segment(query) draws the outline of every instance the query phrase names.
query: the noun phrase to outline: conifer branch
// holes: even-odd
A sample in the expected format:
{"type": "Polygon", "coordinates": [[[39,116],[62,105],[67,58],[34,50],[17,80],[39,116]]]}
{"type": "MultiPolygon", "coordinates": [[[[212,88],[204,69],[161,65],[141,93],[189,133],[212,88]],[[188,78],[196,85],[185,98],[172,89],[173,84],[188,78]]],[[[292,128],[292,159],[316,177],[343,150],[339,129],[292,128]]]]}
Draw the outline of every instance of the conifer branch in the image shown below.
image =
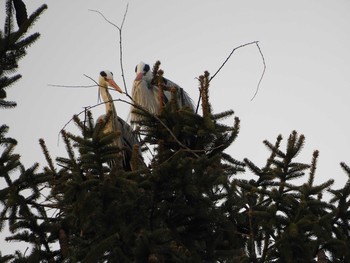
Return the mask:
{"type": "Polygon", "coordinates": [[[56,174],[55,168],[54,167],[53,162],[48,150],[45,142],[43,138],[39,139],[39,143],[41,147],[47,162],[52,173],[56,174]]]}
{"type": "Polygon", "coordinates": [[[203,117],[207,117],[210,115],[211,111],[209,101],[209,86],[210,80],[208,79],[209,77],[209,72],[205,70],[204,75],[199,76],[200,86],[200,95],[202,99],[202,107],[203,117]]]}
{"type": "Polygon", "coordinates": [[[344,171],[348,173],[349,177],[350,177],[350,168],[345,162],[341,162],[340,164],[344,171]]]}
{"type": "Polygon", "coordinates": [[[38,39],[40,33],[35,33],[25,37],[25,35],[30,27],[34,24],[34,22],[47,7],[45,4],[40,7],[32,14],[28,18],[25,6],[21,0],[7,0],[5,5],[6,7],[6,16],[4,20],[5,21],[4,32],[0,31],[0,65],[0,108],[11,108],[16,107],[16,103],[12,101],[6,101],[7,94],[6,96],[5,88],[9,86],[22,77],[18,74],[10,77],[5,76],[6,73],[12,73],[16,71],[18,67],[18,61],[25,56],[27,47],[38,39]],[[17,31],[13,31],[13,14],[15,10],[16,12],[18,25],[19,27],[17,31]]]}
{"type": "Polygon", "coordinates": [[[22,0],[13,0],[14,7],[16,12],[16,18],[18,27],[22,27],[20,26],[26,21],[28,17],[26,7],[22,0]]]}
{"type": "Polygon", "coordinates": [[[308,183],[310,187],[313,185],[315,174],[317,163],[317,159],[319,155],[319,153],[316,149],[316,151],[314,151],[311,165],[311,169],[310,170],[308,183]]]}

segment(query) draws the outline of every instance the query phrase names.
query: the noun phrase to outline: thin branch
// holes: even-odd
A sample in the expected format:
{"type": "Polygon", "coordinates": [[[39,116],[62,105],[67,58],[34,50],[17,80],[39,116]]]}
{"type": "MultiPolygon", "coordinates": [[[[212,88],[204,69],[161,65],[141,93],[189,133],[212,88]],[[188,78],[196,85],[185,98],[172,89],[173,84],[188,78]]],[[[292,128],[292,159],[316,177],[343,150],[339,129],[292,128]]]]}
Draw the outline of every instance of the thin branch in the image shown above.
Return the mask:
{"type": "Polygon", "coordinates": [[[252,101],[255,97],[257,94],[262,80],[264,76],[266,70],[266,66],[265,59],[262,52],[260,47],[258,43],[258,41],[251,41],[253,42],[246,43],[234,48],[229,55],[222,64],[219,68],[212,76],[209,80],[209,82],[218,74],[228,61],[232,55],[236,50],[249,45],[255,44],[257,47],[261,56],[262,60],[264,66],[262,74],[258,83],[256,91],[251,100],[252,101]]]}
{"type": "Polygon", "coordinates": [[[100,85],[64,85],[52,84],[48,84],[48,86],[53,87],[69,88],[90,88],[95,87],[100,85]]]}
{"type": "Polygon", "coordinates": [[[125,78],[123,64],[123,58],[122,41],[122,31],[126,17],[128,9],[129,4],[127,4],[126,8],[122,22],[121,26],[119,30],[119,43],[120,63],[122,77],[125,90],[125,93],[128,94],[125,78]]]}
{"type": "Polygon", "coordinates": [[[87,78],[88,78],[94,82],[99,88],[101,86],[91,77],[85,74],[82,74],[87,78]]]}
{"type": "MultiPolygon", "coordinates": [[[[208,150],[200,149],[194,150],[196,149],[192,149],[186,148],[188,149],[181,149],[173,153],[168,159],[164,160],[161,164],[166,163],[171,160],[174,156],[181,152],[185,152],[198,153],[208,152],[208,150]]],[[[220,148],[224,146],[224,144],[220,144],[222,145],[219,145],[210,149],[210,151],[212,151],[220,148]]],[[[199,156],[195,154],[196,158],[197,157],[199,156]]]]}
{"type": "Polygon", "coordinates": [[[264,66],[263,71],[258,83],[257,88],[255,93],[251,99],[251,101],[254,99],[257,94],[262,80],[264,76],[266,70],[266,66],[265,59],[262,52],[260,47],[257,41],[256,44],[256,45],[262,58],[263,64],[264,66]]]}
{"type": "Polygon", "coordinates": [[[126,8],[122,22],[120,29],[120,32],[122,30],[126,17],[128,9],[129,4],[127,4],[126,8]]]}
{"type": "Polygon", "coordinates": [[[25,257],[27,252],[29,249],[29,247],[27,247],[23,255],[25,257]]]}
{"type": "MultiPolygon", "coordinates": [[[[70,88],[88,88],[97,87],[101,87],[93,78],[85,74],[83,74],[85,77],[91,80],[96,84],[94,85],[61,85],[53,84],[49,84],[47,85],[53,87],[70,88]]],[[[58,142],[59,140],[59,136],[62,130],[69,124],[72,119],[70,119],[70,121],[63,126],[65,127],[61,129],[58,135],[58,142]]],[[[110,91],[116,91],[115,89],[106,87],[110,91]]],[[[125,93],[130,99],[132,99],[131,96],[125,93]]],[[[106,103],[101,103],[97,105],[105,104],[106,103]]],[[[87,109],[90,109],[88,108],[84,107],[87,109]]],[[[99,99],[98,100],[99,102],[99,99]]]]}
{"type": "MultiPolygon", "coordinates": [[[[95,83],[97,84],[93,86],[96,86],[101,87],[93,78],[85,74],[83,74],[83,75],[91,80],[95,83]]],[[[131,96],[127,93],[122,93],[124,94],[130,99],[133,101],[134,101],[131,96]]],[[[115,91],[117,90],[110,88],[106,88],[111,91],[115,91]]]]}
{"type": "Polygon", "coordinates": [[[106,18],[100,11],[90,9],[87,11],[95,12],[101,15],[104,19],[104,20],[110,24],[115,27],[119,30],[120,30],[122,29],[115,24],[106,18]]]}
{"type": "Polygon", "coordinates": [[[259,41],[255,41],[247,43],[246,43],[234,48],[229,55],[222,64],[219,68],[212,76],[209,80],[209,82],[218,74],[228,61],[234,52],[238,49],[249,45],[255,44],[259,41]]]}
{"type": "MultiPolygon", "coordinates": [[[[40,220],[45,220],[49,219],[53,221],[57,221],[61,220],[60,218],[52,217],[41,217],[35,216],[35,219],[40,220]]],[[[16,220],[27,220],[27,218],[25,217],[20,217],[18,216],[13,218],[16,220]]],[[[8,220],[12,219],[12,217],[2,217],[1,220],[8,220]]]]}
{"type": "Polygon", "coordinates": [[[118,29],[119,35],[119,49],[120,58],[121,75],[123,80],[124,90],[125,88],[125,92],[128,96],[128,91],[127,89],[125,77],[124,73],[123,60],[122,39],[122,31],[126,17],[128,10],[129,3],[128,5],[127,3],[126,9],[124,13],[123,19],[120,27],[115,24],[105,17],[100,11],[94,10],[89,9],[89,11],[95,12],[101,15],[105,21],[112,25],[113,26],[118,29]]]}

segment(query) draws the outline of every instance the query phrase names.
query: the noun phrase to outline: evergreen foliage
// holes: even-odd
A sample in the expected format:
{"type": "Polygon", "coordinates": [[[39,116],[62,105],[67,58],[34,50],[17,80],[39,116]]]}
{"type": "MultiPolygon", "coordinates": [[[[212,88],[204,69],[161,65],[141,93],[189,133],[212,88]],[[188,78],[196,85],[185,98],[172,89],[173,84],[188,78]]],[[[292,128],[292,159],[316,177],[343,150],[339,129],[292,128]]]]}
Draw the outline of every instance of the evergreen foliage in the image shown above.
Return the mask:
{"type": "MultiPolygon", "coordinates": [[[[176,101],[176,88],[171,90],[173,95],[170,101],[161,103],[160,115],[153,115],[138,106],[135,111],[142,116],[138,122],[134,123],[142,137],[142,145],[149,150],[150,160],[147,165],[140,164],[137,156],[133,161],[133,169],[124,169],[122,165],[112,164],[122,151],[113,142],[120,132],[103,132],[109,116],[95,124],[92,114],[88,110],[83,118],[75,115],[73,119],[79,130],[79,135],[62,130],[62,136],[68,156],[52,159],[43,139],[38,140],[48,163],[42,172],[38,172],[38,163],[26,168],[21,164],[19,155],[14,152],[17,141],[7,136],[9,126],[0,125],[0,177],[5,186],[0,189],[0,231],[7,225],[11,232],[6,240],[12,242],[24,242],[30,245],[30,251],[17,251],[12,255],[0,255],[0,262],[219,262],[350,262],[349,224],[350,188],[350,167],[341,162],[341,166],[349,178],[343,188],[332,189],[333,179],[319,184],[315,183],[317,162],[319,153],[315,151],[309,163],[298,162],[298,157],[305,144],[305,137],[295,131],[290,134],[283,148],[283,139],[280,134],[274,143],[263,141],[270,153],[265,165],[260,167],[246,157],[243,161],[237,160],[225,152],[235,141],[239,133],[240,121],[231,110],[215,114],[210,103],[210,80],[208,71],[198,78],[201,101],[201,115],[188,108],[178,108],[176,101]],[[325,201],[323,195],[326,191],[333,196],[329,202],[325,201]],[[233,125],[224,125],[222,120],[233,118],[233,125]]],[[[4,89],[19,79],[21,75],[5,76],[17,69],[17,61],[24,55],[25,48],[37,38],[36,34],[28,38],[23,37],[27,30],[47,6],[43,6],[27,18],[23,1],[6,1],[7,18],[5,25],[5,33],[1,33],[1,65],[0,90],[2,107],[11,107],[16,105],[5,100],[4,89]],[[13,7],[16,11],[19,30],[13,33],[13,7]]],[[[163,74],[158,61],[153,68],[153,82],[161,91],[166,88],[162,83],[163,74]]]]}
{"type": "Polygon", "coordinates": [[[249,160],[245,159],[246,166],[258,177],[249,181],[242,180],[236,183],[240,186],[241,198],[245,199],[246,226],[245,233],[249,236],[247,247],[249,257],[252,262],[294,262],[312,262],[319,251],[323,249],[328,240],[332,238],[331,225],[332,206],[326,202],[322,200],[322,192],[326,191],[333,183],[332,179],[320,185],[314,185],[314,180],[318,151],[314,152],[311,164],[298,163],[294,160],[303,147],[305,138],[293,131],[288,139],[285,153],[279,148],[283,136],[279,136],[274,145],[267,141],[263,142],[272,153],[264,168],[259,168],[249,160]],[[293,180],[303,178],[308,170],[308,180],[300,184],[293,184],[293,180]]]}
{"type": "Polygon", "coordinates": [[[164,107],[160,116],[149,115],[142,119],[141,131],[144,135],[144,143],[156,148],[149,167],[141,166],[140,170],[128,171],[108,166],[109,162],[115,159],[120,149],[112,144],[113,137],[120,135],[115,133],[103,133],[103,126],[108,120],[94,125],[91,113],[87,112],[87,119],[83,121],[75,115],[74,120],[81,131],[81,137],[67,132],[62,133],[69,158],[57,158],[57,162],[61,169],[56,171],[43,141],[41,143],[49,165],[45,170],[54,179],[50,182],[52,191],[48,201],[59,208],[61,231],[69,242],[69,247],[65,248],[67,244],[60,240],[61,256],[72,261],[93,262],[198,262],[204,261],[213,262],[218,259],[228,260],[233,251],[241,247],[239,235],[236,239],[235,228],[219,205],[224,200],[231,176],[243,170],[243,163],[237,161],[222,152],[237,136],[239,127],[238,118],[233,128],[218,123],[219,119],[233,115],[232,110],[217,116],[208,115],[205,119],[188,109],[176,109],[176,103],[171,102],[164,107]]]}
{"type": "Polygon", "coordinates": [[[14,1],[8,0],[6,2],[6,16],[5,20],[4,31],[0,31],[0,108],[11,108],[16,106],[15,102],[5,100],[7,97],[6,89],[12,85],[21,78],[20,74],[11,75],[18,69],[18,62],[26,53],[26,49],[38,39],[40,35],[39,33],[35,33],[28,36],[25,35],[29,29],[47,7],[46,5],[43,5],[39,8],[31,15],[27,18],[26,8],[22,1],[18,0],[14,1]],[[15,32],[13,23],[14,12],[16,12],[18,28],[15,32]]]}
{"type": "MultiPolygon", "coordinates": [[[[238,248],[241,239],[235,235],[235,228],[224,213],[220,204],[225,198],[231,177],[242,170],[244,164],[226,156],[223,151],[236,137],[239,127],[238,118],[233,128],[217,123],[221,119],[230,116],[234,113],[230,111],[218,116],[214,116],[208,113],[206,117],[200,116],[186,108],[178,109],[174,94],[172,101],[163,107],[159,116],[152,116],[144,121],[140,131],[146,135],[144,141],[156,147],[155,154],[150,166],[150,171],[143,183],[148,187],[144,190],[149,193],[150,209],[148,228],[142,236],[146,255],[137,262],[145,262],[151,257],[154,262],[212,262],[229,259],[230,252],[238,248]]],[[[201,91],[203,86],[201,82],[201,91]]]]}
{"type": "MultiPolygon", "coordinates": [[[[0,129],[0,145],[2,151],[0,157],[0,173],[1,183],[3,187],[0,191],[1,212],[0,217],[0,228],[1,230],[8,226],[13,235],[5,239],[8,241],[23,241],[32,245],[33,249],[26,257],[19,250],[13,255],[0,256],[0,262],[6,262],[10,260],[14,262],[38,262],[46,258],[51,252],[49,244],[50,242],[45,234],[47,231],[47,212],[43,206],[37,201],[42,197],[43,185],[48,180],[45,174],[37,172],[38,164],[35,164],[31,167],[27,169],[21,164],[19,155],[14,153],[14,149],[17,144],[16,140],[7,136],[9,128],[6,124],[1,124],[0,129]]],[[[46,4],[35,11],[31,16],[27,17],[24,3],[17,0],[16,3],[8,0],[6,3],[6,15],[4,31],[0,31],[0,107],[5,108],[15,107],[17,103],[5,100],[7,96],[5,89],[15,83],[21,76],[18,74],[11,76],[7,76],[16,72],[18,60],[26,54],[25,49],[39,37],[38,33],[26,37],[26,32],[43,11],[46,9],[46,4]],[[17,22],[19,27],[17,31],[13,31],[13,14],[16,10],[17,18],[17,22]]]]}

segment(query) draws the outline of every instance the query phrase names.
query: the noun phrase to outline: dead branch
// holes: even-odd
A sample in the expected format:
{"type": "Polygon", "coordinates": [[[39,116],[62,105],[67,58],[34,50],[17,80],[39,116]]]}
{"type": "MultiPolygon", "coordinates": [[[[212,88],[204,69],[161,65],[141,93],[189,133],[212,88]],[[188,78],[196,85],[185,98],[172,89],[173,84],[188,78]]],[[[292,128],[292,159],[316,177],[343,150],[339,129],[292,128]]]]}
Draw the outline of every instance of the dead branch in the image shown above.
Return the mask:
{"type": "MultiPolygon", "coordinates": [[[[85,74],[82,74],[87,78],[88,78],[93,81],[96,85],[92,85],[95,86],[101,87],[93,78],[85,74]]],[[[125,92],[124,94],[130,99],[133,101],[132,97],[127,93],[125,92]]],[[[110,88],[106,88],[111,91],[115,91],[117,90],[110,88]]]]}
{"type": "Polygon", "coordinates": [[[236,50],[249,45],[255,44],[257,47],[261,56],[263,64],[263,71],[259,81],[257,85],[257,88],[255,93],[251,99],[251,101],[254,99],[257,94],[262,80],[264,76],[266,70],[266,66],[265,59],[262,52],[260,47],[258,43],[258,41],[251,41],[253,42],[246,43],[234,48],[229,55],[222,64],[219,68],[213,75],[210,79],[209,82],[218,74],[228,61],[232,55],[236,50]]]}
{"type": "Polygon", "coordinates": [[[254,99],[257,94],[262,80],[264,76],[266,70],[266,66],[265,59],[262,52],[260,47],[257,41],[256,44],[256,45],[258,49],[261,56],[264,67],[263,66],[263,71],[258,83],[255,94],[253,96],[251,99],[251,101],[254,99]]]}
{"type": "Polygon", "coordinates": [[[69,88],[89,88],[96,87],[96,85],[68,85],[52,84],[48,84],[48,86],[53,87],[69,88]]]}
{"type": "Polygon", "coordinates": [[[123,58],[122,39],[122,31],[126,17],[128,11],[128,7],[129,5],[127,3],[126,9],[124,13],[123,19],[120,27],[115,24],[105,17],[100,11],[94,10],[88,10],[94,12],[95,12],[101,15],[105,21],[112,25],[113,26],[118,29],[119,35],[119,51],[120,58],[121,75],[123,80],[124,90],[125,88],[125,92],[128,96],[128,94],[125,77],[124,72],[123,62],[123,58]]]}

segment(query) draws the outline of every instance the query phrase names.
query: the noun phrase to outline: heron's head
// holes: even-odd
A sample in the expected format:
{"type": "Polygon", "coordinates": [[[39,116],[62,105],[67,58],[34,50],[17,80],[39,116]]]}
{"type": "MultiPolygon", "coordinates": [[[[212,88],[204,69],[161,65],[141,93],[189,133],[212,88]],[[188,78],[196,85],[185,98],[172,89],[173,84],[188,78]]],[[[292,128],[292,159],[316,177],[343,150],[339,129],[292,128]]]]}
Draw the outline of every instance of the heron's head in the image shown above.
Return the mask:
{"type": "Polygon", "coordinates": [[[119,92],[122,93],[122,91],[121,89],[116,83],[113,79],[113,73],[107,70],[105,70],[100,72],[99,81],[100,86],[104,87],[108,87],[108,86],[112,87],[119,92]]]}
{"type": "Polygon", "coordinates": [[[147,82],[151,82],[152,78],[152,73],[149,65],[143,62],[141,62],[135,67],[135,71],[136,75],[135,81],[145,80],[147,82]]]}

